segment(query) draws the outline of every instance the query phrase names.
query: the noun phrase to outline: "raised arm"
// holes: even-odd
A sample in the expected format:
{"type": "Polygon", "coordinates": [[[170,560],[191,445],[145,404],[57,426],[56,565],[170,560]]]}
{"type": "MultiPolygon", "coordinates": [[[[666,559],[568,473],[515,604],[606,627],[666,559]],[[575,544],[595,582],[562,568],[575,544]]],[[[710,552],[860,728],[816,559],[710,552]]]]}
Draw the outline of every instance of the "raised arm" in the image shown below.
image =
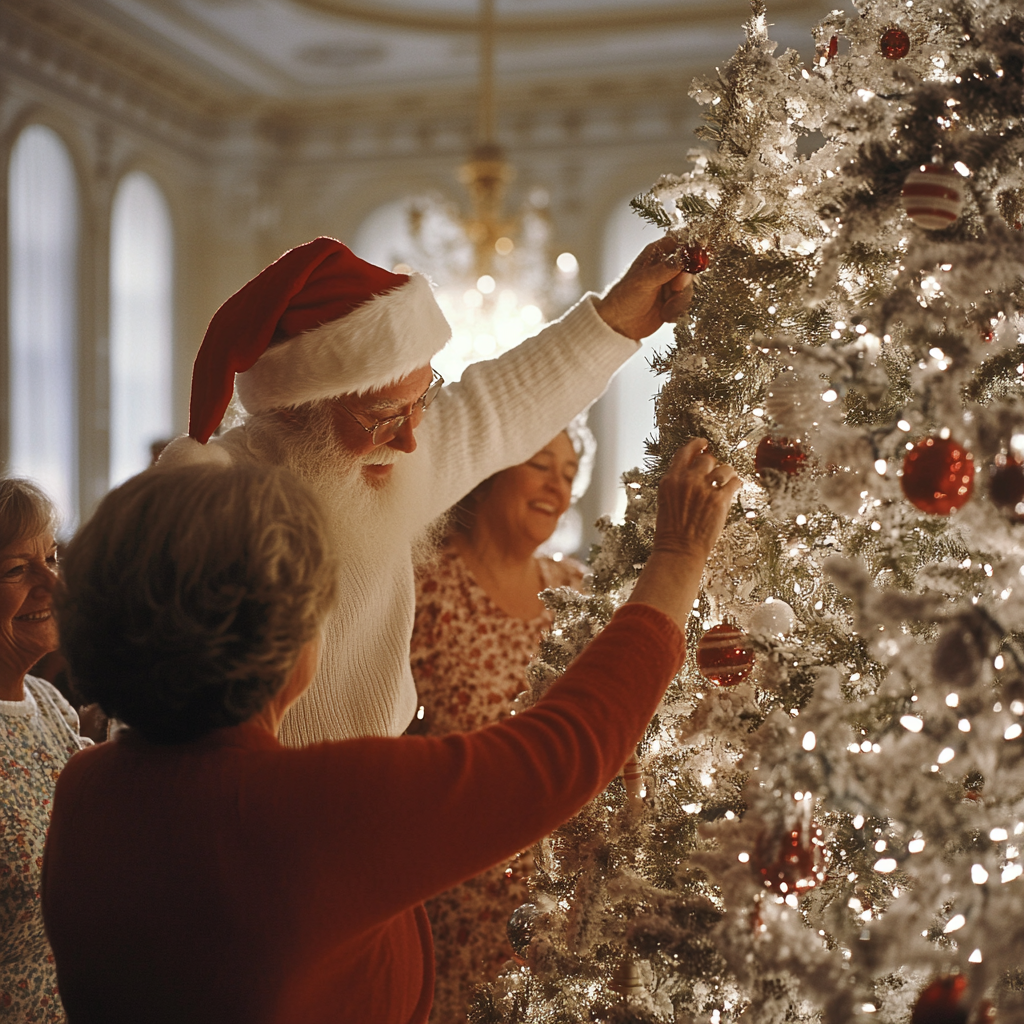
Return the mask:
{"type": "Polygon", "coordinates": [[[321,830],[329,820],[340,830],[333,843],[297,844],[322,862],[297,866],[311,878],[322,872],[360,879],[359,890],[347,892],[340,912],[369,926],[506,858],[550,832],[608,784],[637,743],[683,657],[682,623],[695,595],[705,561],[719,534],[738,482],[732,470],[704,454],[705,441],[695,441],[681,450],[660,488],[656,549],[636,586],[639,591],[534,707],[523,714],[469,734],[352,741],[295,754],[317,759],[314,785],[305,796],[321,830]],[[354,789],[352,777],[368,780],[371,784],[354,789]]]}
{"type": "Polygon", "coordinates": [[[604,297],[587,296],[558,321],[500,358],[471,365],[460,382],[446,388],[419,429],[432,463],[431,517],[443,511],[492,473],[525,460],[603,393],[614,372],[638,349],[636,342],[654,332],[663,322],[675,320],[688,307],[692,294],[692,276],[679,271],[675,259],[678,243],[668,238],[648,245],[604,297]]]}

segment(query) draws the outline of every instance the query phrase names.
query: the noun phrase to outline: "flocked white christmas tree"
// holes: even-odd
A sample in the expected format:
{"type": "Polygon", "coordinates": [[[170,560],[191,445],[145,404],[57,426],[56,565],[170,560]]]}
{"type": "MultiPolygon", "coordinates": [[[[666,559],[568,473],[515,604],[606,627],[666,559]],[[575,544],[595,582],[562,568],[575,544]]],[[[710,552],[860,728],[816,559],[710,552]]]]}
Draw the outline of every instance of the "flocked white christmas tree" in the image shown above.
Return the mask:
{"type": "Polygon", "coordinates": [[[692,310],[659,363],[665,376],[647,468],[625,475],[630,506],[623,526],[605,525],[590,598],[554,594],[558,621],[533,672],[532,695],[540,693],[623,601],[650,550],[657,480],[676,448],[688,438],[702,435],[747,481],[709,568],[688,634],[690,654],[623,779],[539,847],[533,900],[514,914],[508,930],[518,957],[471,1008],[473,1022],[854,1021],[975,1024],[1024,1020],[1024,538],[1024,323],[1024,13],[1001,0],[882,0],[835,13],[814,29],[817,56],[809,66],[792,50],[777,56],[761,0],[754,0],[746,41],[716,79],[696,82],[691,93],[707,110],[691,172],[665,176],[635,204],[639,213],[679,236],[680,258],[701,273],[692,310]]]}

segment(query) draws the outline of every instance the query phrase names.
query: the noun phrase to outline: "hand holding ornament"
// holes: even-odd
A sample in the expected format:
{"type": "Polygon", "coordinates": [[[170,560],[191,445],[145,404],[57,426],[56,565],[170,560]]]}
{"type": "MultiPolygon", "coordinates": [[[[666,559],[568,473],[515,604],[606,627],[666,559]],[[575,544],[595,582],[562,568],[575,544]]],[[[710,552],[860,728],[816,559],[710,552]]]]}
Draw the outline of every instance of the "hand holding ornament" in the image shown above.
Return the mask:
{"type": "Polygon", "coordinates": [[[671,617],[683,628],[697,594],[706,561],[721,533],[732,501],[741,483],[732,467],[721,463],[707,452],[708,441],[696,438],[679,450],[659,486],[658,507],[653,551],[634,588],[630,600],[650,604],[671,617]]]}
{"type": "Polygon", "coordinates": [[[636,341],[653,334],[664,322],[673,322],[689,308],[693,293],[693,274],[686,272],[686,264],[680,262],[680,244],[676,239],[666,236],[644,248],[625,273],[602,297],[594,300],[595,309],[605,322],[617,332],[636,341]]]}

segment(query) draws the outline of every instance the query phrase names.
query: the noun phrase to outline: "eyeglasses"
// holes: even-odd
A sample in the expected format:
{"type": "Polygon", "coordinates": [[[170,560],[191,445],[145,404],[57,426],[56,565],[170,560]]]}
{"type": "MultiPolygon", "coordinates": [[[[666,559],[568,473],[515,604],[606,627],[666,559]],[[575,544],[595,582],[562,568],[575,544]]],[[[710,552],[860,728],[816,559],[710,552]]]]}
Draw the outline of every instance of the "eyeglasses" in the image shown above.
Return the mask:
{"type": "Polygon", "coordinates": [[[407,421],[420,414],[428,408],[442,388],[445,380],[436,370],[432,370],[433,374],[432,382],[425,392],[411,404],[410,412],[375,421],[368,425],[364,422],[367,418],[339,404],[364,431],[371,434],[372,443],[377,447],[394,439],[407,421]]]}

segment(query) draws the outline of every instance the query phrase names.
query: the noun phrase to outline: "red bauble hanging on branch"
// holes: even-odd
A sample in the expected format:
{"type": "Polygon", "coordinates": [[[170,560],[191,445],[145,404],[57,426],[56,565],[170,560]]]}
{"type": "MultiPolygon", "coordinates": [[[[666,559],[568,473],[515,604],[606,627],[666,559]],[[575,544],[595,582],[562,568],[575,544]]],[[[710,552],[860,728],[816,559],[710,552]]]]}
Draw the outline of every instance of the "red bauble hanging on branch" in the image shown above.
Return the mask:
{"type": "Polygon", "coordinates": [[[989,468],[989,479],[990,495],[994,504],[1015,521],[1024,522],[1024,462],[1014,455],[998,454],[989,468]]]}
{"type": "Polygon", "coordinates": [[[961,444],[951,438],[929,437],[920,441],[906,454],[902,468],[901,486],[904,494],[915,507],[929,514],[948,515],[964,506],[971,496],[975,471],[972,457],[961,444]]]}
{"type": "Polygon", "coordinates": [[[880,38],[879,44],[882,55],[888,60],[897,60],[906,57],[910,49],[910,39],[906,32],[895,25],[885,30],[880,38]]]}
{"type": "Polygon", "coordinates": [[[967,1024],[967,1011],[962,1005],[967,986],[967,979],[963,974],[941,976],[930,983],[919,996],[911,1015],[911,1024],[967,1024]]]}
{"type": "Polygon", "coordinates": [[[769,841],[763,838],[758,844],[757,865],[766,889],[784,896],[792,894],[799,896],[821,883],[826,877],[823,867],[823,842],[821,829],[812,824],[808,829],[796,828],[785,834],[780,841],[769,841]]]}
{"type": "Polygon", "coordinates": [[[710,261],[710,255],[707,249],[699,245],[688,245],[682,247],[680,251],[681,268],[684,272],[695,275],[703,272],[708,268],[710,261]]]}
{"type": "Polygon", "coordinates": [[[802,469],[807,459],[807,452],[799,441],[781,437],[772,437],[766,434],[756,447],[754,460],[755,474],[761,478],[768,472],[780,473],[789,476],[794,476],[802,469]]]}
{"type": "Polygon", "coordinates": [[[917,225],[928,230],[940,230],[946,228],[958,218],[962,210],[964,201],[963,178],[958,172],[941,164],[930,163],[921,165],[907,174],[901,194],[901,200],[908,217],[917,225]]]}
{"type": "Polygon", "coordinates": [[[721,623],[708,630],[699,640],[696,649],[696,659],[698,670],[703,677],[718,686],[726,687],[741,683],[750,673],[754,664],[754,654],[746,639],[746,634],[733,623],[721,623]]]}

